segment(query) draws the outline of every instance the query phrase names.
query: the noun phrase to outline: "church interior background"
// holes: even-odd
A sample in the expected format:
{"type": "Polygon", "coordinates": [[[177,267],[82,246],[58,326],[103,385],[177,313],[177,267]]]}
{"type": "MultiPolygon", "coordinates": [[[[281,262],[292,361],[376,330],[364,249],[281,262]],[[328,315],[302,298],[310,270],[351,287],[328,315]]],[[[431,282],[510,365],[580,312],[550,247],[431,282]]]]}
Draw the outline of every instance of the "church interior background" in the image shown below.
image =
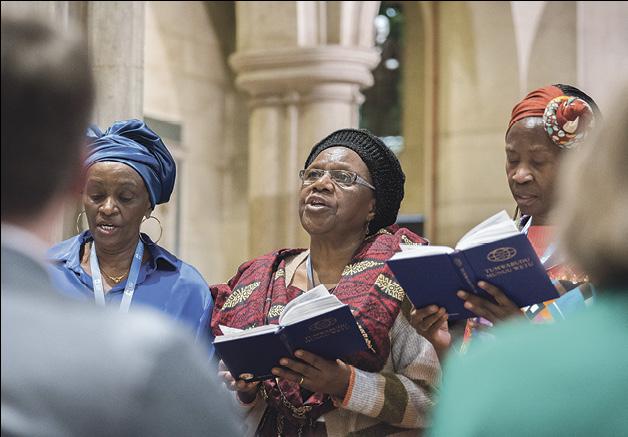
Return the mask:
{"type": "MultiPolygon", "coordinates": [[[[165,139],[179,165],[174,197],[155,211],[164,228],[161,244],[200,270],[209,283],[226,281],[243,261],[276,248],[306,245],[297,214],[298,173],[312,145],[332,131],[344,127],[366,127],[385,140],[401,160],[407,179],[400,218],[418,225],[433,244],[453,244],[472,226],[500,209],[515,211],[504,173],[504,135],[511,108],[530,89],[552,83],[571,83],[593,96],[604,113],[628,76],[628,2],[572,1],[431,2],[421,1],[245,1],[233,2],[52,1],[46,2],[2,2],[2,7],[34,8],[64,27],[78,21],[88,41],[99,94],[93,121],[102,127],[124,118],[142,118],[165,139]]],[[[68,205],[66,218],[52,229],[56,241],[75,233],[76,206],[68,205]]],[[[153,227],[145,230],[156,238],[160,229],[153,227]]]]}

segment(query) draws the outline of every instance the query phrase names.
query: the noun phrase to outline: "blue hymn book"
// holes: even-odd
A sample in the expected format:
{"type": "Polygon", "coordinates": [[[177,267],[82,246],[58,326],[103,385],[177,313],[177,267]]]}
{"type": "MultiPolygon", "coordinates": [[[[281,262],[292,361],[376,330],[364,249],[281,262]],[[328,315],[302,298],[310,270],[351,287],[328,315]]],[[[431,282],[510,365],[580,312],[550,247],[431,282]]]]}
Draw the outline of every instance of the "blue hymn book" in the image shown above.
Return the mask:
{"type": "Polygon", "coordinates": [[[464,290],[494,301],[489,294],[476,285],[481,280],[499,287],[519,308],[556,298],[558,294],[546,273],[542,264],[525,234],[521,233],[505,211],[501,211],[473,228],[458,243],[455,249],[442,246],[403,246],[402,251],[394,255],[387,263],[415,307],[420,308],[433,304],[445,308],[451,321],[477,316],[463,307],[464,301],[456,296],[457,290],[464,290]]]}
{"type": "Polygon", "coordinates": [[[266,325],[244,330],[220,326],[223,335],[215,338],[214,346],[217,353],[235,379],[243,379],[248,382],[274,378],[270,370],[274,367],[280,367],[279,362],[280,358],[293,356],[294,351],[302,349],[330,360],[342,358],[357,352],[366,350],[367,346],[348,305],[344,304],[335,296],[329,293],[323,285],[319,285],[288,303],[280,316],[278,325],[266,325]]]}

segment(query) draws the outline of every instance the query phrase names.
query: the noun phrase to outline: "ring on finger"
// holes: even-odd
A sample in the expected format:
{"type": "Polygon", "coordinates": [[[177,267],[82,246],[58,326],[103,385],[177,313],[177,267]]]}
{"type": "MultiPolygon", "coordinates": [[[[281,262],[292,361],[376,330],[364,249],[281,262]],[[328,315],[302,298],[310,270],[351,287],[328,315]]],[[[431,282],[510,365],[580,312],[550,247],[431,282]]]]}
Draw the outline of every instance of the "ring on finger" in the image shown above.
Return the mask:
{"type": "Polygon", "coordinates": [[[302,384],[304,381],[304,376],[301,376],[301,377],[298,383],[299,385],[303,385],[302,384]]]}

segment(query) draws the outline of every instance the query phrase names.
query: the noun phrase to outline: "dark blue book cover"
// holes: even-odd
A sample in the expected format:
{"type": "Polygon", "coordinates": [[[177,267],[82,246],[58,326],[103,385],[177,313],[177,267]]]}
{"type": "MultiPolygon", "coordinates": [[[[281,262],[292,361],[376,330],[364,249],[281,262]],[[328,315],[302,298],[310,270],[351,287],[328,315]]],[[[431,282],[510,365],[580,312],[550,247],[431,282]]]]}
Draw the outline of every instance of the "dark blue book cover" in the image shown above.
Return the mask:
{"type": "Polygon", "coordinates": [[[215,349],[227,367],[234,378],[238,379],[240,375],[247,373],[254,376],[249,381],[268,379],[273,377],[271,371],[272,367],[279,367],[279,359],[283,357],[292,357],[294,352],[300,348],[330,360],[345,358],[353,353],[366,350],[367,346],[360,332],[356,321],[347,305],[343,305],[325,313],[284,326],[279,327],[277,331],[264,333],[250,337],[240,337],[225,341],[214,342],[215,349]]]}
{"type": "Polygon", "coordinates": [[[214,342],[214,346],[217,353],[235,379],[239,379],[240,375],[245,374],[251,374],[253,378],[247,378],[248,381],[254,381],[267,379],[275,377],[271,372],[271,368],[279,366],[279,360],[283,357],[288,357],[292,355],[280,337],[276,332],[268,332],[256,336],[236,338],[228,341],[214,342]]]}
{"type": "Polygon", "coordinates": [[[291,351],[302,349],[320,356],[329,360],[341,359],[354,353],[366,350],[366,343],[360,332],[356,321],[347,305],[309,319],[294,323],[281,329],[280,334],[291,351]]]}
{"type": "Polygon", "coordinates": [[[541,302],[558,297],[557,293],[527,238],[523,233],[508,238],[451,253],[394,260],[389,260],[388,264],[411,301],[418,309],[432,304],[445,307],[451,320],[461,319],[476,316],[463,307],[464,301],[457,297],[456,292],[461,289],[489,299],[493,298],[477,286],[477,282],[482,280],[497,286],[516,304],[521,307],[541,302]]]}

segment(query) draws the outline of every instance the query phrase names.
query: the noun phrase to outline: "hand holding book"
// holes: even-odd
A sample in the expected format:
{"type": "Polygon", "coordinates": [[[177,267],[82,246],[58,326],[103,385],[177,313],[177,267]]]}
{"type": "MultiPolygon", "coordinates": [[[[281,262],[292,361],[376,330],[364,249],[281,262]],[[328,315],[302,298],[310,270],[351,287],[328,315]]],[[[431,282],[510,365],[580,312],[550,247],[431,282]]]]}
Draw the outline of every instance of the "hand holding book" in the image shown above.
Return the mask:
{"type": "Polygon", "coordinates": [[[248,404],[254,401],[259,387],[259,381],[247,382],[245,380],[246,375],[241,375],[241,378],[236,380],[231,374],[222,360],[220,360],[218,370],[219,379],[222,380],[228,390],[237,392],[238,397],[243,404],[248,404]]]}
{"type": "Polygon", "coordinates": [[[272,378],[273,374],[272,369],[278,366],[280,359],[292,356],[296,350],[304,350],[328,360],[335,360],[366,349],[366,344],[348,305],[342,303],[323,286],[320,285],[289,302],[280,316],[278,325],[262,325],[245,331],[220,325],[223,335],[215,338],[214,343],[217,352],[234,379],[243,379],[248,382],[272,378]]]}
{"type": "Polygon", "coordinates": [[[485,318],[494,324],[508,319],[524,317],[519,307],[515,304],[497,287],[484,281],[480,281],[477,286],[484,290],[493,298],[494,302],[489,301],[489,300],[461,290],[457,292],[457,296],[465,301],[464,307],[478,316],[485,318]]]}
{"type": "Polygon", "coordinates": [[[392,257],[387,263],[417,309],[429,306],[445,307],[449,320],[463,319],[483,313],[496,320],[512,315],[518,308],[559,297],[526,236],[520,233],[506,212],[502,211],[481,223],[466,234],[453,249],[440,246],[412,246],[392,257]],[[462,300],[457,294],[458,290],[464,292],[462,300]],[[479,286],[479,281],[490,285],[479,286]],[[469,305],[475,310],[470,311],[469,305]]]}
{"type": "Polygon", "coordinates": [[[440,308],[434,304],[426,307],[413,309],[410,314],[410,322],[417,332],[425,338],[432,344],[440,359],[442,359],[450,346],[452,338],[448,328],[448,315],[445,308],[440,308]]]}
{"type": "Polygon", "coordinates": [[[325,359],[321,357],[306,351],[299,350],[295,352],[295,356],[298,360],[287,358],[282,358],[279,363],[285,368],[274,367],[272,370],[273,375],[296,383],[313,392],[323,393],[328,394],[343,400],[348,388],[351,372],[350,367],[338,358],[334,361],[325,359]]]}

